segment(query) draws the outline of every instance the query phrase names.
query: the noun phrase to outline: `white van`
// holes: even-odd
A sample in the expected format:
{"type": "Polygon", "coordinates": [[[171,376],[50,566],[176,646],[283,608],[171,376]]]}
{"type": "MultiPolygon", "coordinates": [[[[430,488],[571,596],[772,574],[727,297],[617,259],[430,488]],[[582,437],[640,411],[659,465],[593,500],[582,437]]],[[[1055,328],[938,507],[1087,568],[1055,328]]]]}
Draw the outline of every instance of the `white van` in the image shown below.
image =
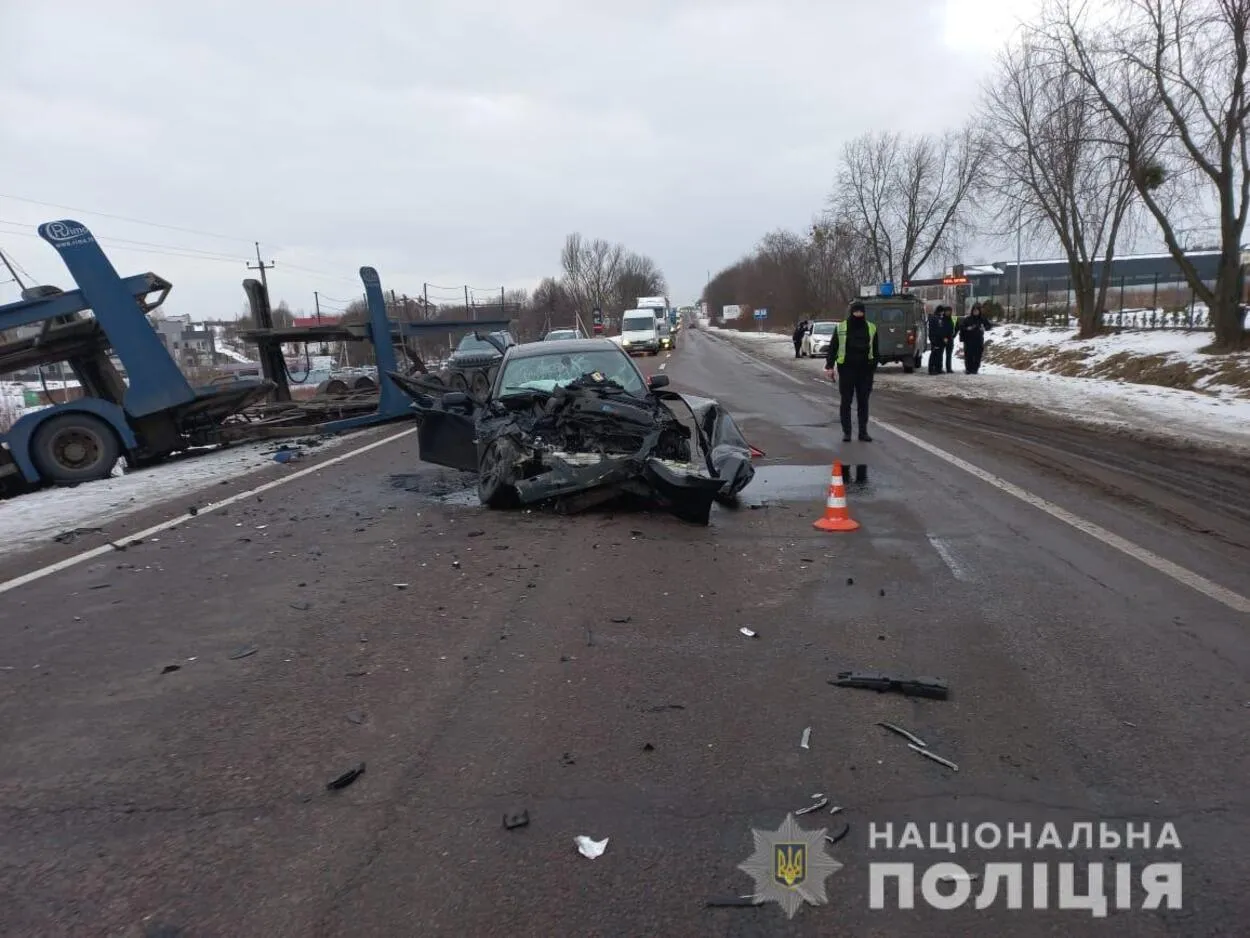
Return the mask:
{"type": "Polygon", "coordinates": [[[652,310],[648,309],[626,311],[622,317],[621,334],[621,346],[629,355],[647,353],[653,356],[658,354],[660,347],[659,325],[652,310]]]}

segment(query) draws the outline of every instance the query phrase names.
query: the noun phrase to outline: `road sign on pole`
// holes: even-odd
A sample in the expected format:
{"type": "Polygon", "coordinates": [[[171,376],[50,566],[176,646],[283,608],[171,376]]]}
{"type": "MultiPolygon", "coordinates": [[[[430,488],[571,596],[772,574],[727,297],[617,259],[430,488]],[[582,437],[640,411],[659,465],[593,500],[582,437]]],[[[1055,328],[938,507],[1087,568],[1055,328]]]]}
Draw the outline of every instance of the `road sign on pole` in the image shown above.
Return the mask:
{"type": "Polygon", "coordinates": [[[761,308],[754,311],[754,318],[757,322],[757,331],[762,331],[763,323],[767,318],[768,312],[767,308],[761,308]]]}

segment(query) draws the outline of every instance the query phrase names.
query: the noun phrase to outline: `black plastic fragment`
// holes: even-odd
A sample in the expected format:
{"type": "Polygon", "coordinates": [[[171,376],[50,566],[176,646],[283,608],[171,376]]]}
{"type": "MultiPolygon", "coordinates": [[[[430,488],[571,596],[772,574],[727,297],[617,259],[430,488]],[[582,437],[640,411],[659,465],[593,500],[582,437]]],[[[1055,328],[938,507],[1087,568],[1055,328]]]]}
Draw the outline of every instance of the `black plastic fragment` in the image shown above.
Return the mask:
{"type": "Polygon", "coordinates": [[[258,652],[258,647],[253,645],[249,645],[240,647],[230,654],[230,660],[238,660],[252,655],[258,652]]]}
{"type": "Polygon", "coordinates": [[[352,784],[365,772],[366,766],[363,761],[353,768],[343,773],[331,781],[326,786],[327,790],[340,790],[345,788],[352,784]]]}
{"type": "Polygon", "coordinates": [[[181,670],[181,665],[166,665],[161,672],[162,674],[166,674],[174,672],[181,670]]]}
{"type": "Polygon", "coordinates": [[[845,822],[842,829],[836,835],[826,835],[826,842],[831,845],[836,844],[842,840],[848,835],[850,828],[849,822],[845,822]]]}
{"type": "Polygon", "coordinates": [[[505,813],[503,816],[503,825],[505,829],[510,830],[522,827],[528,826],[530,820],[527,809],[523,809],[518,812],[505,813]]]}
{"type": "Polygon", "coordinates": [[[847,671],[838,673],[837,678],[828,682],[835,686],[900,693],[906,696],[943,700],[949,697],[949,688],[945,681],[934,677],[904,678],[876,672],[859,672],[847,671]]]}

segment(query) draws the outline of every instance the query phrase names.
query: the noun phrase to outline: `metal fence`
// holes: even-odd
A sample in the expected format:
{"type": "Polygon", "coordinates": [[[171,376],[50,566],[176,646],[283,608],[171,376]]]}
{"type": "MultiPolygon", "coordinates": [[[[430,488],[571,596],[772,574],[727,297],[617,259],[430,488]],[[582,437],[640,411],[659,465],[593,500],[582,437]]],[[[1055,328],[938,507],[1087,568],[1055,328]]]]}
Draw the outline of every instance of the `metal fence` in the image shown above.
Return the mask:
{"type": "MultiPolygon", "coordinates": [[[[1102,319],[1105,327],[1136,330],[1173,329],[1192,331],[1212,329],[1206,304],[1197,299],[1188,283],[1157,276],[1144,283],[1138,278],[1119,278],[1108,286],[1102,319]]],[[[968,306],[975,302],[991,306],[996,318],[1004,322],[1033,325],[1076,326],[1076,304],[1070,278],[1024,281],[1020,294],[1014,293],[1014,283],[1009,276],[999,288],[1008,292],[980,293],[968,299],[968,306]]]]}

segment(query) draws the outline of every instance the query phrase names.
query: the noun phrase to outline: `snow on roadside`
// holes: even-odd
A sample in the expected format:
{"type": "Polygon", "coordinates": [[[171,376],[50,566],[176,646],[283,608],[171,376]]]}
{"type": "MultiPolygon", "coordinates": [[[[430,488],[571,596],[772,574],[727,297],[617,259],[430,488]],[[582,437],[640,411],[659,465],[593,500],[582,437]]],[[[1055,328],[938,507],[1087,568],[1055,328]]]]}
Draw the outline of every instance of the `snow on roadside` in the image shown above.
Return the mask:
{"type": "Polygon", "coordinates": [[[1049,372],[1065,376],[1118,380],[1138,384],[1203,391],[1236,399],[1250,399],[1250,354],[1211,356],[1198,351],[1212,342],[1212,333],[1175,330],[1152,330],[1106,334],[1087,340],[1078,340],[1071,330],[1003,324],[990,333],[986,351],[986,362],[1021,370],[1049,372]]]}
{"type": "MultiPolygon", "coordinates": [[[[1214,386],[1202,392],[1153,385],[1015,369],[986,362],[977,376],[956,373],[932,378],[922,370],[907,376],[893,366],[878,371],[877,387],[939,397],[945,396],[1033,407],[1059,417],[1086,424],[1172,437],[1181,441],[1250,450],[1250,399],[1229,392],[1215,393],[1214,386]]],[[[810,373],[814,379],[822,378],[823,361],[795,359],[788,335],[743,333],[708,326],[708,333],[725,338],[745,349],[788,364],[797,371],[810,373]]],[[[1041,349],[1048,347],[1046,338],[1032,333],[1026,341],[1041,349]]],[[[1113,339],[1121,343],[1133,341],[1127,335],[1101,337],[1095,343],[1113,339]]],[[[1146,344],[1161,341],[1152,333],[1139,333],[1146,344]]],[[[1115,356],[1117,348],[1113,342],[1107,356],[1115,356]]]]}
{"type": "MultiPolygon", "coordinates": [[[[212,485],[276,464],[271,455],[284,441],[265,441],[194,453],[117,477],[68,488],[50,488],[16,496],[0,502],[0,556],[7,556],[48,543],[59,533],[77,528],[101,527],[144,507],[177,497],[182,497],[186,507],[205,504],[215,497],[212,485]]],[[[349,435],[324,438],[313,451],[318,454],[357,438],[349,435]]],[[[301,463],[293,462],[291,471],[296,471],[301,463]]]]}

